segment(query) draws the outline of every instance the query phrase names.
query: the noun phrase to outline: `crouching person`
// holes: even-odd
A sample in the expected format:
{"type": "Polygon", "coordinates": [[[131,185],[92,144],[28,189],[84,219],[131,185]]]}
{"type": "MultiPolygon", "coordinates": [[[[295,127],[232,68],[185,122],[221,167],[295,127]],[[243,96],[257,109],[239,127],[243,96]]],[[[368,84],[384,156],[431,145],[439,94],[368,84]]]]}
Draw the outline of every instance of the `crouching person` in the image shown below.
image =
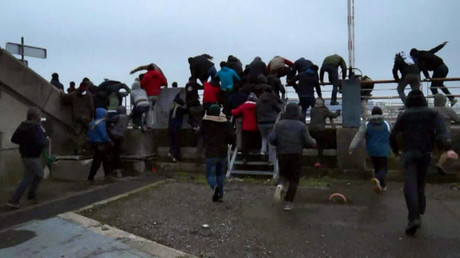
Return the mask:
{"type": "Polygon", "coordinates": [[[93,160],[91,165],[90,172],[88,178],[89,183],[92,184],[94,183],[94,178],[102,162],[103,167],[105,176],[105,181],[107,182],[111,181],[110,170],[107,153],[109,149],[113,144],[107,132],[106,125],[106,120],[107,110],[102,108],[97,108],[95,113],[95,119],[89,124],[88,135],[90,145],[94,152],[93,160]]]}
{"type": "Polygon", "coordinates": [[[300,121],[301,115],[298,106],[294,102],[287,105],[285,114],[283,120],[276,123],[273,132],[270,137],[270,143],[277,147],[277,155],[280,173],[279,183],[276,187],[275,194],[274,196],[276,201],[280,200],[283,189],[283,185],[286,180],[289,184],[288,190],[284,198],[285,202],[284,210],[288,211],[293,208],[293,203],[300,177],[301,167],[301,159],[303,148],[316,146],[316,141],[310,135],[306,125],[300,121]]]}
{"type": "Polygon", "coordinates": [[[28,187],[30,186],[28,194],[28,200],[37,201],[37,191],[42,178],[43,178],[43,168],[40,156],[42,151],[49,143],[43,129],[40,124],[40,110],[35,107],[30,107],[27,112],[27,120],[21,123],[14,133],[11,139],[12,142],[19,145],[19,149],[22,157],[25,170],[24,175],[12,198],[7,202],[7,206],[14,208],[20,208],[19,203],[22,196],[28,187]]]}
{"type": "Polygon", "coordinates": [[[206,115],[203,120],[198,133],[203,137],[205,146],[206,164],[206,176],[208,184],[214,191],[212,198],[212,202],[222,202],[224,191],[224,175],[227,165],[227,148],[228,144],[232,144],[234,140],[234,133],[229,122],[227,121],[226,117],[220,115],[220,108],[218,104],[214,104],[209,107],[206,115]]]}

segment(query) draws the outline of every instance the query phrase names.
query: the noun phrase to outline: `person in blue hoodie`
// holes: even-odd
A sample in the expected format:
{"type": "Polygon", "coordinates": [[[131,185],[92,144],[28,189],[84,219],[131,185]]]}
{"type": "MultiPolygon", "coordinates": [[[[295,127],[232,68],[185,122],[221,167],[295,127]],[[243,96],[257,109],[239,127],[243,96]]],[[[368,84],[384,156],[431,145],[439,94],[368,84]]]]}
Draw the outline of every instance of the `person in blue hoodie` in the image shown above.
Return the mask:
{"type": "Polygon", "coordinates": [[[107,182],[111,181],[110,168],[107,156],[107,151],[109,146],[114,144],[107,133],[106,122],[107,110],[103,108],[97,108],[95,112],[95,116],[94,120],[90,122],[88,132],[89,143],[92,148],[94,152],[93,160],[91,165],[90,172],[88,177],[88,181],[92,184],[94,183],[94,178],[102,162],[105,176],[105,181],[107,182]]]}
{"type": "Polygon", "coordinates": [[[224,110],[228,110],[228,100],[233,91],[234,86],[234,82],[240,83],[241,79],[236,72],[232,69],[228,67],[227,63],[223,61],[223,62],[220,63],[221,69],[218,73],[217,71],[216,79],[221,81],[221,90],[220,92],[224,108],[224,110]]]}
{"type": "Polygon", "coordinates": [[[375,185],[374,189],[377,194],[382,191],[386,191],[385,176],[388,170],[388,154],[390,149],[389,140],[391,129],[390,123],[384,120],[382,109],[376,105],[372,110],[371,115],[367,122],[363,123],[357,133],[354,137],[349,147],[349,153],[351,154],[358,146],[360,142],[364,139],[366,140],[366,150],[370,157],[374,167],[375,175],[372,179],[372,181],[375,185]]]}
{"type": "Polygon", "coordinates": [[[322,96],[317,72],[319,66],[313,65],[305,71],[300,73],[292,79],[289,83],[295,86],[296,93],[297,92],[300,104],[302,107],[302,114],[304,119],[306,118],[306,114],[309,107],[313,107],[315,103],[314,89],[316,89],[316,93],[320,99],[322,96]],[[296,85],[297,80],[299,83],[296,85]]]}
{"type": "Polygon", "coordinates": [[[45,147],[49,144],[49,142],[40,123],[40,110],[35,107],[30,107],[27,112],[27,120],[21,123],[14,133],[10,141],[19,145],[19,149],[25,169],[24,175],[12,198],[7,202],[7,206],[14,208],[20,208],[19,203],[22,196],[28,187],[30,186],[28,194],[28,200],[36,201],[38,188],[42,178],[43,178],[43,171],[42,160],[40,159],[40,155],[45,147]]]}

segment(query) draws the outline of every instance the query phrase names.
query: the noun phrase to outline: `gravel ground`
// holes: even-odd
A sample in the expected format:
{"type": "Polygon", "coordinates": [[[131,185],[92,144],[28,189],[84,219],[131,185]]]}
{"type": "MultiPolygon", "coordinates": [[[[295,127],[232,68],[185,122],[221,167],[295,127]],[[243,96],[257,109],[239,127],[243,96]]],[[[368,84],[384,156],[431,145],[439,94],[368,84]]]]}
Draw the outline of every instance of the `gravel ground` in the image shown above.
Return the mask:
{"type": "Polygon", "coordinates": [[[101,206],[82,212],[83,215],[132,233],[182,251],[202,257],[358,257],[373,256],[398,257],[403,256],[426,257],[457,257],[460,252],[460,223],[458,219],[460,215],[460,198],[458,190],[455,185],[427,185],[427,191],[429,196],[427,213],[424,218],[424,227],[415,238],[407,238],[404,234],[406,211],[401,183],[390,183],[386,194],[376,195],[368,181],[331,181],[327,187],[317,187],[315,183],[305,183],[298,189],[294,210],[287,212],[282,210],[282,205],[274,202],[272,198],[274,187],[266,180],[248,180],[227,182],[224,203],[215,203],[211,201],[212,190],[201,180],[186,180],[182,179],[171,179],[159,186],[101,206]],[[339,191],[349,198],[349,204],[335,203],[328,201],[329,194],[339,191]]]}

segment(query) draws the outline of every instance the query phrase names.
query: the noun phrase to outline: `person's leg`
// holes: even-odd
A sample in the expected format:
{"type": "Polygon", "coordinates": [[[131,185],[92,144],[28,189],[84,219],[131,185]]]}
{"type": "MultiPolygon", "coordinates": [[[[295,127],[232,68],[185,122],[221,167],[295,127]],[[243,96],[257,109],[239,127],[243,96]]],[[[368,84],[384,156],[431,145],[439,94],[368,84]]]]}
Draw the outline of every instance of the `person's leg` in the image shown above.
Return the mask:
{"type": "MultiPolygon", "coordinates": [[[[433,78],[446,78],[448,73],[448,67],[444,64],[443,64],[435,70],[433,74],[433,78]]],[[[444,80],[438,82],[438,86],[449,99],[449,100],[451,103],[453,102],[455,98],[444,84],[444,80]]]]}
{"type": "Polygon", "coordinates": [[[425,185],[425,180],[427,172],[431,162],[431,156],[429,155],[423,155],[420,160],[418,164],[419,165],[419,169],[417,175],[417,188],[418,202],[419,214],[424,214],[426,206],[425,185]]]}
{"type": "Polygon", "coordinates": [[[338,69],[334,67],[330,66],[328,66],[326,71],[328,72],[329,80],[332,84],[331,104],[337,104],[337,93],[339,86],[338,73],[338,69]]]}
{"type": "Polygon", "coordinates": [[[208,185],[214,190],[217,185],[216,178],[216,169],[217,159],[215,158],[206,158],[206,177],[208,185]]]}
{"type": "Polygon", "coordinates": [[[177,159],[175,160],[180,160],[180,141],[181,137],[180,132],[180,128],[174,128],[174,143],[173,156],[177,159]]]}
{"type": "Polygon", "coordinates": [[[421,81],[420,74],[410,74],[406,76],[408,83],[410,84],[411,90],[420,90],[421,86],[421,81]]]}
{"type": "Polygon", "coordinates": [[[102,161],[102,154],[97,145],[96,144],[92,145],[94,153],[92,163],[90,168],[90,172],[88,178],[89,181],[93,181],[98,169],[99,169],[102,161]]]}
{"type": "Polygon", "coordinates": [[[236,130],[236,142],[238,150],[242,150],[242,131],[242,119],[241,117],[237,117],[235,122],[236,130]]]}
{"type": "Polygon", "coordinates": [[[268,142],[268,138],[271,132],[271,129],[270,124],[258,124],[262,141],[260,151],[261,154],[265,155],[267,154],[268,142]]]}
{"type": "Polygon", "coordinates": [[[133,124],[138,126],[141,127],[142,127],[142,114],[139,110],[139,107],[137,106],[135,106],[132,111],[132,118],[133,124]]]}
{"type": "Polygon", "coordinates": [[[306,117],[306,113],[309,106],[309,101],[308,97],[299,96],[299,100],[301,107],[301,113],[303,118],[305,119],[306,117]]]}
{"type": "Polygon", "coordinates": [[[287,192],[285,197],[285,201],[289,202],[293,202],[296,192],[300,177],[301,169],[301,154],[291,154],[290,156],[290,160],[289,164],[290,168],[289,175],[289,188],[287,192]]]}
{"type": "Polygon", "coordinates": [[[417,184],[418,178],[417,173],[420,172],[416,170],[419,168],[418,162],[417,155],[421,155],[411,152],[405,154],[404,161],[404,192],[406,203],[408,210],[408,220],[413,221],[420,218],[419,215],[419,205],[417,184]]]}
{"type": "Polygon", "coordinates": [[[35,168],[35,164],[31,161],[32,159],[27,158],[23,158],[23,162],[25,170],[24,173],[23,177],[15,192],[11,198],[9,202],[10,203],[15,204],[19,204],[19,201],[29,185],[32,184],[33,181],[36,175],[34,172],[35,168]]]}
{"type": "Polygon", "coordinates": [[[283,191],[284,186],[288,180],[287,177],[288,174],[290,169],[290,162],[289,155],[279,154],[277,156],[278,160],[279,172],[279,176],[276,188],[275,189],[274,197],[275,201],[280,201],[281,199],[281,195],[283,191]]]}
{"type": "Polygon", "coordinates": [[[170,146],[169,151],[169,155],[171,158],[175,158],[175,152],[176,144],[175,139],[176,141],[175,133],[175,129],[172,127],[168,127],[169,144],[170,146]]]}
{"type": "Polygon", "coordinates": [[[408,79],[406,76],[405,78],[401,80],[398,84],[397,89],[398,94],[403,103],[406,103],[406,96],[404,91],[408,83],[408,79]]]}
{"type": "Polygon", "coordinates": [[[247,131],[242,131],[242,154],[243,160],[247,161],[247,160],[249,157],[249,151],[251,140],[251,133],[247,131]]]}
{"type": "Polygon", "coordinates": [[[31,159],[31,168],[33,169],[34,177],[28,192],[28,200],[32,200],[37,198],[37,193],[39,185],[42,179],[44,174],[43,173],[42,162],[40,158],[36,158],[38,159],[31,159]]]}
{"type": "Polygon", "coordinates": [[[208,69],[208,73],[206,81],[209,78],[211,78],[211,80],[216,76],[217,72],[217,71],[214,65],[213,65],[208,69]]]}
{"type": "Polygon", "coordinates": [[[226,171],[227,165],[227,158],[221,158],[220,160],[219,158],[218,164],[216,170],[216,177],[217,185],[219,189],[219,197],[220,201],[223,197],[224,193],[224,175],[226,171]]]}

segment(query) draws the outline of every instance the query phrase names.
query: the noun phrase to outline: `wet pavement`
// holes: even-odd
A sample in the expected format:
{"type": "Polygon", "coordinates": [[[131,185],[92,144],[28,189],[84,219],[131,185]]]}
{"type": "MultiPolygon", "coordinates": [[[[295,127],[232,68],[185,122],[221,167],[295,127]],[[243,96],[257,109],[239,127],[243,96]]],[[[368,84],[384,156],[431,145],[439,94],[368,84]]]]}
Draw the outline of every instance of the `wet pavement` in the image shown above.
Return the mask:
{"type": "Polygon", "coordinates": [[[83,215],[173,248],[201,257],[412,257],[460,257],[460,194],[456,184],[434,185],[427,185],[428,204],[426,213],[423,217],[423,226],[414,237],[407,237],[404,232],[407,214],[401,183],[389,182],[388,191],[382,194],[375,194],[369,181],[354,181],[332,180],[327,187],[304,182],[298,191],[293,210],[288,212],[282,210],[282,205],[273,202],[273,186],[265,181],[247,182],[231,182],[226,184],[226,193],[223,203],[215,203],[211,201],[212,190],[203,182],[177,180],[108,204],[83,211],[83,215]],[[347,197],[348,203],[330,202],[328,198],[334,192],[340,192],[347,197]]]}

